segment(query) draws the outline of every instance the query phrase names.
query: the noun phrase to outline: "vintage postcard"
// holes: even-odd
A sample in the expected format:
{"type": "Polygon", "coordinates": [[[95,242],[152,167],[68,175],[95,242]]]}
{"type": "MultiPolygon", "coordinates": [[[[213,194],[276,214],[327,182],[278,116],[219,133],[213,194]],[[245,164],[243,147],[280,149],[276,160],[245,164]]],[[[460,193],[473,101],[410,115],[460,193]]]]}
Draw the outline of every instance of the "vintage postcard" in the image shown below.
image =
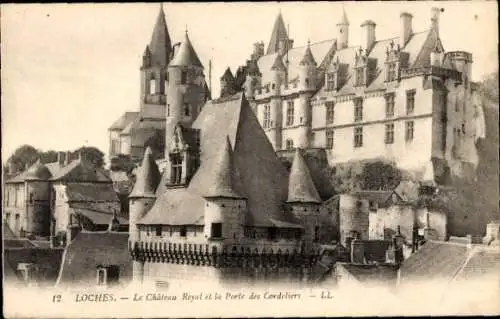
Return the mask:
{"type": "Polygon", "coordinates": [[[438,315],[500,315],[499,109],[498,68],[498,9],[496,1],[422,2],[335,2],[32,4],[6,4],[1,6],[3,313],[6,318],[267,317],[438,315]]]}

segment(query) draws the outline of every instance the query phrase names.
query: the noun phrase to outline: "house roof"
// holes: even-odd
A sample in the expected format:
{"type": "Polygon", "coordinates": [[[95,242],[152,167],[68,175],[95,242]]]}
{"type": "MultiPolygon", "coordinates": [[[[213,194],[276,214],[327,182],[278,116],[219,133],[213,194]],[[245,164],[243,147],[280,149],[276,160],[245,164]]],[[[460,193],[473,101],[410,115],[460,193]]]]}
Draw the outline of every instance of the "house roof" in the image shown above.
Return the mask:
{"type": "Polygon", "coordinates": [[[139,116],[139,112],[126,112],[120,116],[109,128],[108,130],[122,130],[139,116]]]}
{"type": "Polygon", "coordinates": [[[181,44],[177,52],[174,56],[172,60],[169,64],[169,67],[174,66],[197,66],[203,68],[203,66],[198,57],[192,45],[188,36],[187,30],[185,34],[184,40],[181,44]]]}
{"type": "Polygon", "coordinates": [[[96,167],[85,160],[77,159],[68,164],[64,166],[60,166],[56,173],[50,180],[55,181],[70,181],[93,182],[112,182],[105,170],[101,168],[96,167]]]}
{"type": "Polygon", "coordinates": [[[276,18],[271,35],[266,54],[271,54],[279,51],[279,42],[282,40],[287,40],[288,38],[287,30],[286,30],[283,18],[281,12],[280,12],[276,18]]]}
{"type": "Polygon", "coordinates": [[[313,181],[310,174],[309,170],[301,154],[301,150],[297,147],[295,154],[290,173],[289,180],[288,193],[288,197],[287,202],[298,202],[317,203],[321,203],[321,200],[319,196],[313,181]]]}
{"type": "Polygon", "coordinates": [[[362,283],[395,283],[397,276],[397,269],[395,265],[389,264],[361,264],[341,263],[337,263],[336,267],[342,268],[355,278],[362,283]]]}
{"type": "Polygon", "coordinates": [[[357,242],[363,246],[363,253],[364,263],[384,263],[386,260],[386,253],[388,249],[389,249],[391,245],[391,241],[387,240],[357,240],[357,242]]]}
{"type": "Polygon", "coordinates": [[[136,181],[132,191],[128,197],[155,197],[155,192],[158,185],[161,177],[159,169],[154,159],[151,148],[147,146],[141,165],[138,169],[136,175],[136,181]]]}
{"type": "Polygon", "coordinates": [[[500,252],[497,247],[497,249],[489,249],[481,247],[474,247],[473,251],[470,257],[467,261],[465,265],[460,272],[456,275],[456,280],[459,281],[474,279],[481,277],[497,276],[495,277],[499,279],[500,273],[500,252]]]}
{"type": "Polygon", "coordinates": [[[120,225],[128,225],[128,219],[122,216],[114,216],[113,212],[98,210],[94,208],[90,207],[85,207],[82,205],[72,205],[71,207],[74,213],[84,217],[91,221],[95,225],[107,225],[111,222],[114,217],[116,217],[120,225]]]}
{"type": "Polygon", "coordinates": [[[227,67],[223,75],[221,76],[221,80],[225,80],[229,82],[233,82],[235,79],[229,67],[227,67]]]}
{"type": "Polygon", "coordinates": [[[121,283],[126,283],[132,278],[132,260],[128,248],[128,233],[116,232],[91,232],[81,231],[67,247],[63,256],[61,268],[57,280],[56,286],[90,287],[95,285],[97,269],[98,265],[115,265],[119,267],[119,279],[121,283]]]}
{"type": "Polygon", "coordinates": [[[164,12],[163,6],[161,6],[155,25],[152,36],[151,41],[148,47],[150,52],[151,61],[151,65],[156,65],[166,67],[169,59],[171,48],[172,47],[164,12]]]}
{"type": "Polygon", "coordinates": [[[166,189],[160,185],[164,191],[151,209],[140,222],[144,224],[175,224],[198,223],[203,224],[204,201],[202,195],[208,192],[212,178],[213,165],[218,162],[222,149],[227,146],[226,142],[228,138],[233,154],[233,160],[235,175],[239,174],[242,189],[236,189],[240,195],[247,197],[247,224],[257,226],[273,226],[271,219],[282,221],[289,221],[284,212],[282,206],[287,197],[288,175],[285,168],[277,157],[272,147],[248,102],[241,92],[230,97],[207,102],[192,127],[200,130],[201,140],[200,166],[186,188],[166,189]]]}
{"type": "Polygon", "coordinates": [[[104,201],[109,202],[119,202],[119,199],[116,193],[112,183],[84,183],[67,183],[66,188],[66,193],[68,197],[68,201],[85,202],[100,202],[104,201]]]}
{"type": "Polygon", "coordinates": [[[49,179],[52,175],[50,171],[45,164],[42,164],[39,159],[36,163],[31,166],[26,170],[11,178],[5,183],[14,183],[23,182],[29,180],[40,180],[45,181],[49,179]]]}
{"type": "Polygon", "coordinates": [[[364,199],[378,204],[381,207],[386,207],[388,202],[388,200],[393,193],[393,191],[357,191],[351,194],[353,195],[360,199],[364,199]]]}

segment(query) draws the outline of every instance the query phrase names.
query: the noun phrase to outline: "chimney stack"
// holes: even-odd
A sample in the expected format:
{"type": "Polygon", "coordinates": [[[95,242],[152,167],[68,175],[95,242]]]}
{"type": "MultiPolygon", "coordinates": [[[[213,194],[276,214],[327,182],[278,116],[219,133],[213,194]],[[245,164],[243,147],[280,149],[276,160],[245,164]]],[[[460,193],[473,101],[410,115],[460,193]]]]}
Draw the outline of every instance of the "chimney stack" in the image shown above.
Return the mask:
{"type": "Polygon", "coordinates": [[[64,165],[68,165],[70,162],[69,157],[70,159],[70,153],[71,152],[67,151],[65,157],[64,165]]]}
{"type": "Polygon", "coordinates": [[[436,30],[436,31],[439,36],[439,20],[440,12],[443,10],[434,6],[431,10],[431,24],[432,28],[436,30]]]}
{"type": "Polygon", "coordinates": [[[401,49],[404,47],[410,38],[412,34],[412,18],[413,18],[412,14],[411,14],[407,12],[403,12],[400,16],[400,45],[401,49]]]}
{"type": "Polygon", "coordinates": [[[61,165],[63,161],[62,158],[62,152],[57,152],[57,161],[59,165],[61,165]]]}
{"type": "Polygon", "coordinates": [[[365,49],[367,54],[369,53],[375,42],[375,29],[376,25],[374,21],[370,20],[367,20],[361,24],[361,26],[364,30],[363,31],[363,37],[362,45],[364,45],[364,49],[365,49]]]}

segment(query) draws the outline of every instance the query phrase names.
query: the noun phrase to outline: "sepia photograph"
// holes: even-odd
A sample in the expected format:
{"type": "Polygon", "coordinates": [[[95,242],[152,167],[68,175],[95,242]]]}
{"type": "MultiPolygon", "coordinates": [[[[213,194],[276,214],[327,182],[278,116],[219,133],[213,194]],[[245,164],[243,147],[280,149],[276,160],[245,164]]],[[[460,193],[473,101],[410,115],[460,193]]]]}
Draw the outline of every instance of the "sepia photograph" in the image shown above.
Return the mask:
{"type": "Polygon", "coordinates": [[[314,2],[274,2],[1,4],[1,96],[3,316],[7,318],[90,318],[243,317],[500,315],[499,104],[498,63],[498,4],[494,1],[460,1],[314,2]]]}

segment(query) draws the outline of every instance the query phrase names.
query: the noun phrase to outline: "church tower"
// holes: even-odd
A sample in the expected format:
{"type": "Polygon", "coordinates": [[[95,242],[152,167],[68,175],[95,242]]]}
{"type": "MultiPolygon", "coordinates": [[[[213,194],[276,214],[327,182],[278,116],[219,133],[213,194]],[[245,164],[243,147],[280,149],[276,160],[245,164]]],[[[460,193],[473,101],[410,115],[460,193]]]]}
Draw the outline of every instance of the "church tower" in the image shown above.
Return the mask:
{"type": "Polygon", "coordinates": [[[172,51],[171,41],[166,23],[165,14],[161,6],[155,25],[150,43],[145,49],[141,69],[141,95],[140,110],[144,117],[160,118],[164,117],[165,99],[168,78],[167,73],[167,67],[171,57],[172,51]]]}
{"type": "Polygon", "coordinates": [[[338,45],[338,49],[348,48],[349,27],[349,22],[346,14],[345,9],[343,9],[342,16],[340,21],[337,25],[338,38],[337,39],[338,45]]]}
{"type": "MultiPolygon", "coordinates": [[[[170,147],[176,124],[181,123],[184,127],[189,128],[196,118],[200,111],[206,99],[207,92],[207,88],[203,71],[203,67],[193,47],[186,31],[184,39],[175,53],[168,67],[168,79],[169,77],[167,92],[166,121],[166,135],[165,144],[166,148],[170,147]]],[[[168,154],[167,148],[165,153],[168,154]]]]}

